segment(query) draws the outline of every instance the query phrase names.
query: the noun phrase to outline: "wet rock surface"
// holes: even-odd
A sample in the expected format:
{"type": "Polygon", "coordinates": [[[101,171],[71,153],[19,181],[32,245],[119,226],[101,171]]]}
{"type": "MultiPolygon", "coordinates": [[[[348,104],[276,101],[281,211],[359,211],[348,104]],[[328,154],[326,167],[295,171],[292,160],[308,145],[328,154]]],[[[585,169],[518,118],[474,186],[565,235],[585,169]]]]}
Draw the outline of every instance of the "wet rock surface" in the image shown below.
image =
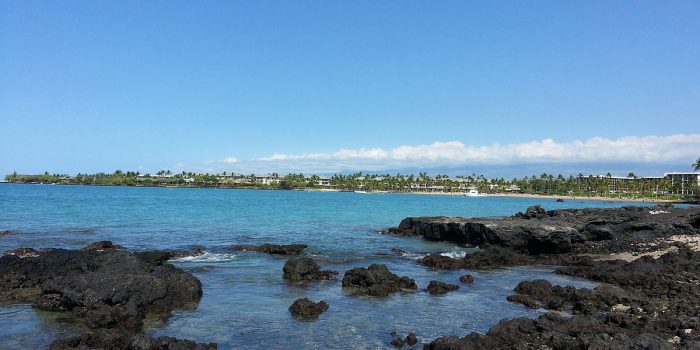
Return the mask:
{"type": "Polygon", "coordinates": [[[645,256],[630,262],[620,260],[608,261],[589,260],[578,265],[558,268],[558,273],[582,277],[606,283],[593,289],[553,285],[545,280],[523,281],[514,289],[515,294],[508,297],[509,301],[519,303],[531,308],[540,308],[557,312],[542,316],[535,320],[525,319],[503,320],[484,335],[474,333],[461,338],[455,337],[439,338],[426,345],[425,349],[476,349],[480,348],[503,349],[523,348],[578,349],[700,349],[700,253],[681,245],[678,250],[667,253],[656,259],[645,256]],[[569,317],[561,311],[574,316],[569,317]]]}
{"type": "Polygon", "coordinates": [[[160,350],[164,349],[181,350],[204,350],[217,349],[217,345],[213,343],[206,344],[198,343],[184,339],[179,339],[172,337],[152,337],[148,335],[135,333],[120,329],[102,329],[84,333],[78,336],[56,340],[49,346],[49,350],[88,349],[121,350],[160,350]]]}
{"type": "Polygon", "coordinates": [[[470,284],[474,282],[474,279],[472,275],[468,274],[464,275],[459,277],[460,282],[467,284],[470,284]]]}
{"type": "Polygon", "coordinates": [[[119,245],[114,244],[110,241],[98,241],[89,244],[81,249],[83,251],[93,251],[114,250],[118,250],[125,249],[125,248],[119,245]]]}
{"type": "Polygon", "coordinates": [[[328,310],[329,306],[326,302],[322,300],[316,303],[306,298],[301,299],[297,299],[289,308],[290,313],[294,316],[298,318],[310,320],[318,319],[319,315],[328,310]]]}
{"type": "Polygon", "coordinates": [[[311,258],[304,257],[288,259],[283,268],[283,278],[292,281],[328,280],[334,278],[339,272],[328,270],[321,270],[320,266],[311,258]]]}
{"type": "Polygon", "coordinates": [[[304,249],[307,248],[307,245],[301,244],[277,245],[275,244],[264,244],[259,246],[251,245],[236,245],[227,247],[232,250],[243,251],[252,251],[269,254],[282,255],[301,255],[304,249]]]}
{"type": "Polygon", "coordinates": [[[41,253],[32,248],[16,248],[18,249],[9,250],[4,252],[3,255],[10,256],[15,256],[21,258],[32,257],[36,257],[41,253]]]}
{"type": "Polygon", "coordinates": [[[449,292],[454,291],[460,288],[458,285],[446,283],[441,281],[431,280],[428,285],[427,290],[431,295],[444,295],[449,292]]]}
{"type": "Polygon", "coordinates": [[[406,276],[400,277],[390,272],[386,265],[380,264],[371,264],[368,268],[358,267],[352,269],[345,272],[342,285],[354,294],[376,296],[386,296],[390,294],[402,291],[409,291],[416,290],[417,286],[414,280],[406,276]]]}
{"type": "Polygon", "coordinates": [[[658,335],[648,333],[620,332],[621,328],[616,325],[608,325],[590,317],[573,316],[569,318],[556,314],[546,314],[536,319],[520,318],[502,320],[485,334],[472,333],[462,338],[454,336],[438,338],[423,347],[427,350],[498,349],[554,349],[558,350],[573,349],[675,349],[674,345],[658,335]]]}
{"type": "Polygon", "coordinates": [[[532,206],[524,212],[508,217],[488,218],[436,217],[409,217],[404,219],[397,228],[389,229],[389,233],[411,236],[420,236],[430,240],[446,241],[484,247],[490,245],[504,247],[516,252],[528,255],[573,253],[609,253],[628,249],[630,244],[637,244],[641,241],[680,234],[700,234],[700,206],[682,209],[669,206],[609,208],[563,209],[547,211],[539,206],[532,206]],[[616,246],[597,242],[614,240],[620,243],[616,246]]]}
{"type": "Polygon", "coordinates": [[[673,237],[684,236],[694,242],[700,233],[700,207],[679,209],[668,206],[646,207],[625,207],[617,209],[584,209],[547,211],[537,205],[511,217],[478,219],[448,218],[406,218],[393,233],[481,246],[482,250],[459,259],[433,254],[418,260],[421,264],[438,269],[487,269],[497,267],[525,265],[560,265],[555,272],[605,283],[592,289],[553,285],[545,280],[522,281],[507,300],[532,308],[551,311],[536,319],[519,318],[503,320],[484,334],[473,333],[463,337],[441,337],[425,345],[424,349],[700,349],[700,254],[697,246],[689,246],[673,237]],[[623,256],[629,260],[612,260],[605,258],[613,254],[623,256]]]}
{"type": "MultiPolygon", "coordinates": [[[[88,327],[95,329],[117,329],[119,336],[139,332],[147,315],[166,317],[175,309],[195,305],[203,295],[200,281],[190,274],[159,259],[150,259],[151,256],[162,256],[158,253],[132,253],[108,242],[97,242],[79,250],[49,249],[35,252],[32,256],[21,257],[16,254],[0,256],[0,303],[31,303],[34,308],[45,310],[69,312],[88,327]]],[[[91,337],[114,334],[95,331],[91,337]]],[[[80,340],[74,347],[91,347],[83,344],[80,340]]],[[[74,342],[64,344],[59,346],[68,346],[74,342]]]]}
{"type": "Polygon", "coordinates": [[[417,344],[417,337],[415,333],[410,333],[404,338],[401,337],[396,334],[396,332],[392,332],[391,334],[393,338],[391,342],[390,342],[394,347],[401,348],[405,346],[405,345],[412,346],[416,344],[417,344]]]}

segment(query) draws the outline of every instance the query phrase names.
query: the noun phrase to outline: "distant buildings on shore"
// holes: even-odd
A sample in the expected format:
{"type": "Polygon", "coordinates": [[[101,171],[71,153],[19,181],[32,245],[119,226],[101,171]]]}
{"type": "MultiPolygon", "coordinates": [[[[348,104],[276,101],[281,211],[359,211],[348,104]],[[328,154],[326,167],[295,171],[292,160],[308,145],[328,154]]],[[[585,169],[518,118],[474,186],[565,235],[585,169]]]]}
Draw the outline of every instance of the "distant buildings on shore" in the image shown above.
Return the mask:
{"type": "Polygon", "coordinates": [[[693,194],[696,186],[700,183],[700,172],[671,172],[662,174],[664,176],[653,176],[643,177],[629,176],[625,177],[613,176],[606,176],[598,175],[598,177],[605,177],[609,179],[609,185],[610,193],[622,193],[629,192],[635,189],[635,184],[640,184],[657,185],[661,188],[669,188],[671,193],[685,195],[693,194]]]}
{"type": "Polygon", "coordinates": [[[139,186],[177,186],[200,187],[303,189],[312,188],[334,190],[390,191],[395,192],[438,192],[463,193],[472,190],[490,193],[532,193],[595,196],[639,195],[655,197],[661,195],[697,196],[700,191],[700,172],[669,172],[659,176],[638,177],[631,173],[625,177],[608,175],[579,175],[566,177],[559,175],[545,174],[509,180],[502,179],[488,179],[482,175],[450,177],[446,175],[429,176],[425,173],[414,175],[377,175],[357,173],[350,175],[336,175],[329,177],[314,175],[292,174],[282,175],[275,173],[258,175],[254,174],[246,175],[226,172],[219,174],[201,174],[188,172],[176,173],[161,171],[154,175],[131,172],[123,172],[118,170],[111,174],[102,173],[94,174],[79,174],[74,177],[56,174],[22,175],[14,173],[4,177],[7,182],[30,183],[93,184],[139,186]]]}

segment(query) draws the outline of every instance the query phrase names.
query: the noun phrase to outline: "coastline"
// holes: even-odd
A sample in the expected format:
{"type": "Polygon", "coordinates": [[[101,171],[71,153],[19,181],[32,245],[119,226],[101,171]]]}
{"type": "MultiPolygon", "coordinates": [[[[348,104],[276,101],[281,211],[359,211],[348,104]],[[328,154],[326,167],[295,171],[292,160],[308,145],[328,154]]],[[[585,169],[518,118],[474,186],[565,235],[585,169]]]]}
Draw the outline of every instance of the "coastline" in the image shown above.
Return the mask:
{"type": "MultiPolygon", "coordinates": [[[[667,203],[688,204],[685,202],[672,199],[629,198],[601,197],[554,195],[515,193],[498,193],[494,194],[484,193],[480,193],[485,197],[533,198],[545,199],[582,200],[617,202],[661,203],[667,203]]],[[[176,188],[191,189],[195,188],[208,189],[239,190],[301,191],[310,192],[348,192],[353,193],[355,191],[326,188],[289,189],[271,188],[241,187],[216,187],[194,186],[136,186],[120,185],[98,184],[78,184],[56,183],[30,183],[0,182],[0,185],[6,184],[29,185],[50,185],[73,186],[92,186],[115,187],[154,188],[176,188]]],[[[363,194],[396,194],[419,195],[458,196],[462,196],[466,193],[458,192],[407,192],[385,191],[371,191],[363,194]]]]}
{"type": "MultiPolygon", "coordinates": [[[[572,196],[556,195],[527,194],[505,193],[491,194],[483,193],[483,197],[496,197],[519,198],[530,198],[551,199],[574,200],[589,200],[596,201],[619,202],[629,202],[652,203],[681,203],[680,201],[669,199],[659,199],[637,198],[625,198],[603,197],[572,196]]],[[[388,192],[398,194],[423,195],[455,196],[463,196],[465,193],[452,193],[430,192],[388,192]]],[[[368,192],[371,194],[377,192],[368,192]]]]}

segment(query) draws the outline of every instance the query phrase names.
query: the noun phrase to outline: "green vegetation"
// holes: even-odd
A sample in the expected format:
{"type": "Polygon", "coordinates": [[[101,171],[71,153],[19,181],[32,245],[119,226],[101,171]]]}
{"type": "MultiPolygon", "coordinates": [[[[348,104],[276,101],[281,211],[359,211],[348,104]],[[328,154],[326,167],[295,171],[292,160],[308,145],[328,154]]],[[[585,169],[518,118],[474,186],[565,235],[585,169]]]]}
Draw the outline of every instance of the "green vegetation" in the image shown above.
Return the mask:
{"type": "Polygon", "coordinates": [[[697,197],[700,192],[696,177],[691,177],[681,180],[669,177],[639,177],[630,172],[627,177],[613,177],[610,173],[604,176],[582,175],[565,177],[546,173],[536,176],[510,179],[488,179],[482,175],[459,176],[452,178],[446,175],[429,176],[425,173],[414,175],[386,175],[356,173],[349,175],[335,175],[329,178],[315,175],[289,174],[282,176],[276,173],[263,175],[248,175],[224,173],[220,174],[202,174],[187,172],[173,173],[169,170],[162,170],[153,175],[130,171],[117,170],[113,173],[79,174],[73,177],[63,174],[49,174],[29,175],[13,173],[5,176],[5,181],[17,183],[71,184],[78,185],[207,187],[230,188],[281,189],[287,190],[302,189],[324,189],[346,191],[404,192],[463,193],[470,190],[491,194],[518,193],[546,195],[623,198],[678,199],[697,197]]]}

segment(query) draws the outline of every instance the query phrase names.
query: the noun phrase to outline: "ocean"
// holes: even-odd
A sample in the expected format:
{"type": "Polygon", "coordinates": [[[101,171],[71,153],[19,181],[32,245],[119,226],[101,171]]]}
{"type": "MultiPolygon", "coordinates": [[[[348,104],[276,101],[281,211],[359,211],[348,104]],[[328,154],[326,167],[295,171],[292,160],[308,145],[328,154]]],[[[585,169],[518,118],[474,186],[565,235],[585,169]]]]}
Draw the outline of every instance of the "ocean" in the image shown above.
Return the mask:
{"type": "MultiPolygon", "coordinates": [[[[197,308],[177,311],[167,320],[149,322],[146,332],[159,336],[166,335],[219,344],[219,349],[290,349],[379,349],[392,348],[390,332],[417,334],[419,341],[415,349],[439,336],[484,332],[504,318],[537,317],[544,310],[532,310],[505,300],[520,281],[544,278],[556,284],[583,287],[595,287],[590,281],[554,274],[551,265],[483,270],[436,271],[417,264],[415,260],[428,253],[438,252],[452,256],[462,256],[474,250],[448,243],[380,234],[381,229],[398,225],[403,217],[440,215],[473,217],[511,215],[537,203],[547,209],[593,207],[618,207],[632,203],[577,200],[557,202],[553,199],[493,197],[464,197],[431,195],[245,190],[0,184],[0,231],[10,230],[14,233],[0,236],[0,252],[21,247],[80,248],[94,241],[109,240],[132,250],[167,249],[186,249],[196,245],[205,246],[206,254],[172,261],[176,265],[194,274],[203,284],[204,295],[197,308]],[[225,248],[231,244],[303,243],[322,268],[341,272],[336,280],[297,284],[286,282],[281,275],[286,258],[251,252],[232,251],[225,248]],[[346,294],[341,287],[342,273],[354,267],[365,267],[374,263],[386,264],[392,272],[414,278],[419,288],[417,292],[396,294],[387,298],[359,297],[346,294]],[[291,317],[288,308],[295,299],[326,300],[330,307],[317,321],[299,321],[291,317]],[[441,297],[432,296],[424,290],[431,279],[462,285],[460,289],[441,297]],[[476,281],[470,285],[459,284],[458,276],[471,273],[476,281]],[[391,248],[400,248],[405,254],[392,253],[391,248]]],[[[45,348],[56,338],[76,334],[81,331],[62,314],[33,310],[30,305],[0,306],[0,349],[45,348]]]]}

